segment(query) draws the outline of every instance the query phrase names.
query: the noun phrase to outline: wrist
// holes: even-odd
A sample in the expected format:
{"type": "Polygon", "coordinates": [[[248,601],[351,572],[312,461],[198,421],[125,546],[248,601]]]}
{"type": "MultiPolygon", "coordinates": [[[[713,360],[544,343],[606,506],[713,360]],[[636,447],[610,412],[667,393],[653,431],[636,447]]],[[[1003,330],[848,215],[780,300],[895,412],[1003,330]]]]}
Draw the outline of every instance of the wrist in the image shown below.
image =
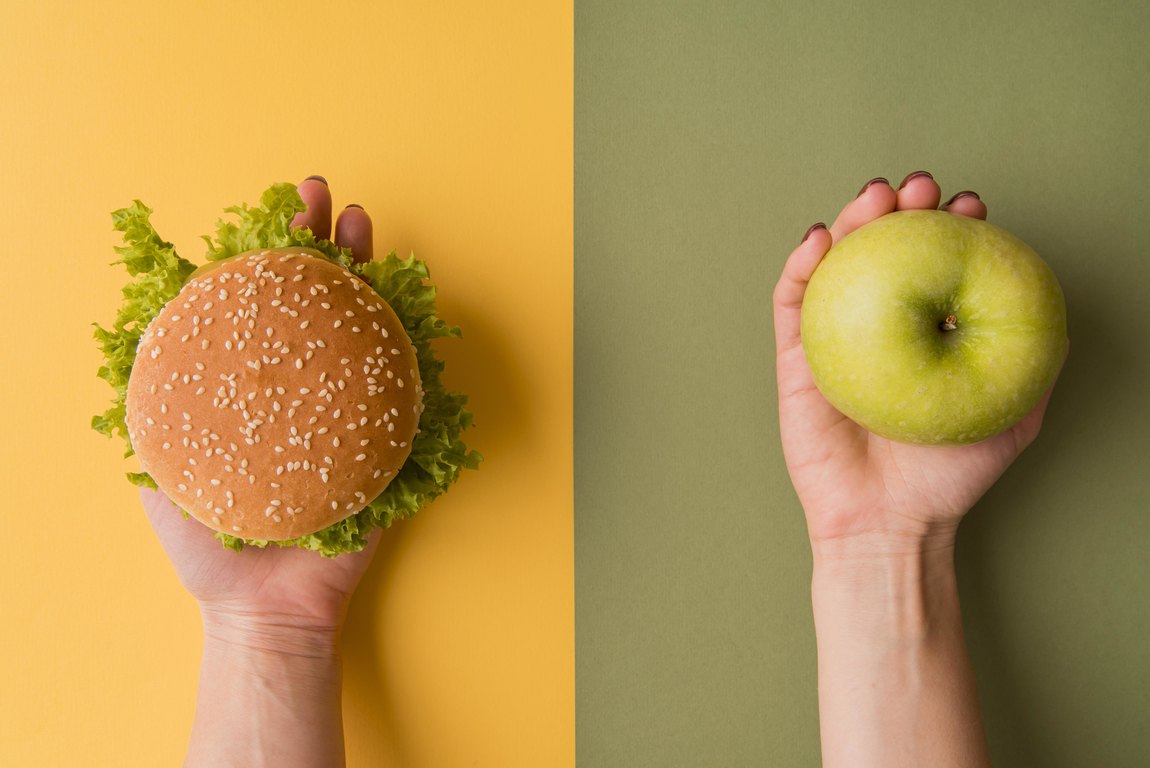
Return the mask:
{"type": "Polygon", "coordinates": [[[913,521],[895,527],[887,526],[859,531],[850,531],[832,536],[811,535],[810,540],[815,567],[837,564],[844,567],[895,561],[930,559],[930,553],[953,553],[957,535],[958,523],[918,523],[913,521]]]}
{"type": "Polygon", "coordinates": [[[813,559],[812,594],[816,629],[847,629],[860,638],[867,638],[878,643],[924,640],[937,629],[940,616],[950,617],[957,609],[957,584],[954,566],[954,529],[930,532],[926,535],[880,532],[829,541],[812,541],[813,559]]]}
{"type": "Polygon", "coordinates": [[[226,647],[233,653],[265,654],[280,655],[323,661],[336,658],[340,627],[336,624],[318,623],[306,618],[288,614],[248,611],[200,604],[206,645],[226,647]]]}

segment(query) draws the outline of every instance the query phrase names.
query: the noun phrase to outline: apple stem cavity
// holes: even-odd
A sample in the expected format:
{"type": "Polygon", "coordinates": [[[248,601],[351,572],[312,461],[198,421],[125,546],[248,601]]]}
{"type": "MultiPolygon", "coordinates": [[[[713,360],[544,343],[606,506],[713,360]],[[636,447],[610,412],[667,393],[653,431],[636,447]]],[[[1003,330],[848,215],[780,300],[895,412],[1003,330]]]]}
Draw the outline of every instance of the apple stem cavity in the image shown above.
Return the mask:
{"type": "Polygon", "coordinates": [[[957,317],[950,313],[939,325],[940,330],[945,332],[952,331],[957,329],[957,317]]]}

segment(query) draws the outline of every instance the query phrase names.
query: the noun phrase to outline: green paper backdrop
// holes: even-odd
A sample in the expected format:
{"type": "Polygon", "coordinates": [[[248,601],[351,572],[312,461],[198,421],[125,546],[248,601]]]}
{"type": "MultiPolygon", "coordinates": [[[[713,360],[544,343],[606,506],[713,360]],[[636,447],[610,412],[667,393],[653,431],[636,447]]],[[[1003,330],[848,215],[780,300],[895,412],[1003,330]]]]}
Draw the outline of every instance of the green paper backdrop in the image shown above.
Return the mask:
{"type": "Polygon", "coordinates": [[[800,508],[788,480],[778,444],[770,295],[784,260],[811,222],[832,219],[868,177],[931,170],[949,195],[975,188],[989,205],[990,218],[1034,245],[1060,276],[1068,301],[1072,351],[1051,405],[1044,433],[963,523],[957,553],[964,613],[992,750],[997,766],[1150,766],[1150,567],[1150,504],[1147,310],[1150,266],[1144,243],[1150,196],[1150,4],[1130,2],[812,2],[594,2],[576,3],[575,187],[576,341],[575,376],[577,751],[579,766],[818,766],[814,641],[809,602],[810,557],[800,508]]]}

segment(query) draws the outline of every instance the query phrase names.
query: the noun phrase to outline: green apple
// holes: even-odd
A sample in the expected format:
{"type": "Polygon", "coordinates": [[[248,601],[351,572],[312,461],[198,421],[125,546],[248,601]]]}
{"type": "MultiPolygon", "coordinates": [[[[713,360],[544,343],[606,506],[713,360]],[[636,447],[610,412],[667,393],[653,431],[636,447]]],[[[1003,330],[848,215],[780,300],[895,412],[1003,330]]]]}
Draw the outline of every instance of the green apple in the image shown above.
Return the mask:
{"type": "Polygon", "coordinates": [[[1050,268],[1030,247],[1006,231],[984,221],[933,210],[891,212],[836,242],[817,268],[808,285],[801,312],[802,345],[818,389],[835,408],[866,429],[896,441],[921,444],[960,444],[978,442],[1008,429],[1030,412],[1057,376],[1066,346],[1066,311],[1062,289],[1050,268]]]}

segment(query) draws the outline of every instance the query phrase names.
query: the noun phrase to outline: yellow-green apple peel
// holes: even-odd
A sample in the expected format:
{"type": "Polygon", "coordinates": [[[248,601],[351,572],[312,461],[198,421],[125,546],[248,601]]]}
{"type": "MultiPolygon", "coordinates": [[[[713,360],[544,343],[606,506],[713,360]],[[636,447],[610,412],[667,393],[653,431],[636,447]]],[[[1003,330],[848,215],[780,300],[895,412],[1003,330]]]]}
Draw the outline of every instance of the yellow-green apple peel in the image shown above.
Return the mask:
{"type": "Polygon", "coordinates": [[[831,247],[811,278],[802,304],[802,345],[818,389],[835,408],[866,429],[896,441],[921,444],[961,444],[981,441],[1012,427],[1032,410],[1057,376],[1066,346],[1066,312],[1063,292],[1051,269],[1029,246],[1001,228],[983,221],[933,210],[892,212],[856,230],[831,247]]]}

